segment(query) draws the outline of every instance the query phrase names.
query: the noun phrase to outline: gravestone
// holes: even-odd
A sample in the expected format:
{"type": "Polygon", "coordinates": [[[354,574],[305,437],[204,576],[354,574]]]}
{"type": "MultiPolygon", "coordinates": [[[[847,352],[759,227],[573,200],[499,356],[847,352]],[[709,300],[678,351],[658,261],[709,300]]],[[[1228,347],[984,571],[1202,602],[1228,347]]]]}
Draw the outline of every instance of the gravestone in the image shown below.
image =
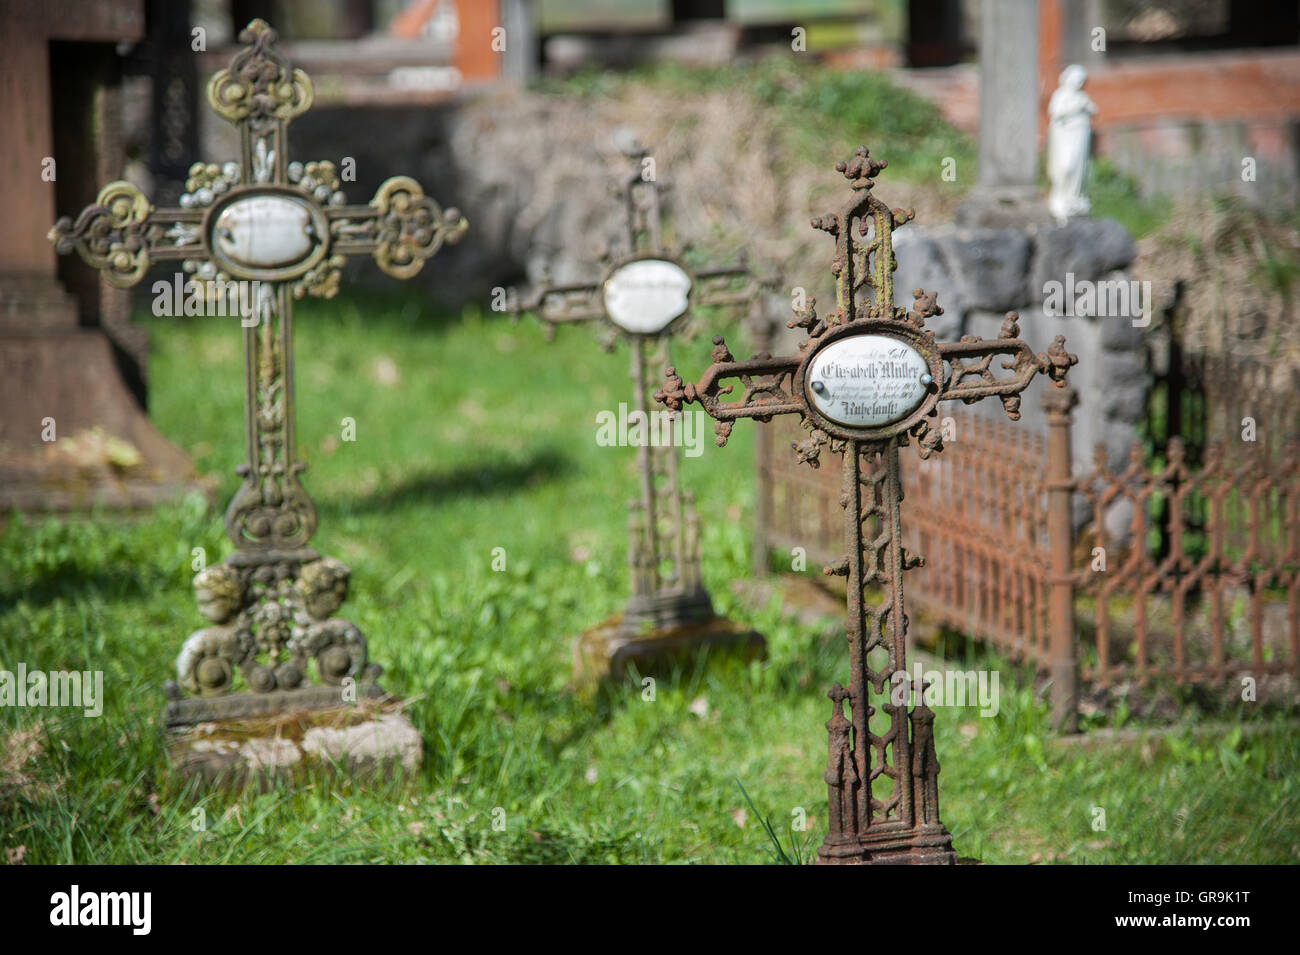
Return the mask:
{"type": "MultiPolygon", "coordinates": [[[[308,75],[292,67],[276,46],[276,34],[264,21],[254,19],[239,37],[244,46],[208,84],[208,104],[240,132],[239,161],[194,164],[177,208],[155,208],[130,182],[110,182],[75,220],[61,219],[49,234],[59,252],[75,252],[120,288],[135,285],[155,262],[176,262],[191,277],[188,286],[211,300],[237,291],[244,339],[247,461],[237,469],[244,480],[226,511],[225,528],[236,549],[224,562],[202,569],[193,580],[200,612],[211,624],[188,637],[177,659],[177,681],[169,686],[165,718],[169,729],[273,718],[281,714],[321,711],[384,697],[359,627],[334,615],[347,595],[350,569],[308,546],[317,526],[316,508],[301,482],[294,435],[293,300],[334,296],[348,255],[369,255],[390,276],[409,279],[447,242],[457,242],[467,225],[455,209],[442,210],[412,178],[387,179],[367,206],[347,204],[333,163],[289,161],[287,125],[311,106],[314,91],[308,75]],[[232,693],[239,675],[247,689],[232,693]]],[[[233,754],[232,770],[249,770],[249,757],[233,754]]],[[[193,733],[180,749],[186,762],[195,754],[193,733]]]]}
{"type": "Polygon", "coordinates": [[[7,4],[0,6],[0,125],[5,131],[5,147],[0,153],[0,197],[8,222],[0,234],[0,481],[0,510],[62,510],[106,507],[145,507],[197,487],[188,458],[154,427],[144,412],[147,344],[142,330],[129,322],[126,294],[91,275],[61,268],[44,237],[59,201],[80,204],[95,194],[85,183],[121,164],[124,152],[118,135],[120,67],[114,44],[144,38],[144,4],[138,0],[86,0],[53,4],[7,4]]]}
{"type": "Polygon", "coordinates": [[[666,248],[662,234],[659,183],[646,175],[648,151],[631,142],[624,150],[634,168],[622,184],[625,250],[620,257],[607,259],[605,272],[598,281],[539,286],[512,303],[514,312],[534,312],[549,328],[576,322],[598,322],[606,334],[629,342],[635,417],[646,426],[637,447],[640,493],[630,504],[628,561],[632,594],[621,616],[590,629],[578,638],[574,666],[582,683],[621,676],[630,663],[643,674],[693,656],[703,649],[733,649],[752,657],[766,652],[762,636],[716,614],[701,578],[700,526],[692,495],[680,486],[681,428],[669,426],[668,440],[654,441],[646,370],[648,350],[655,350],[650,360],[661,366],[669,361],[672,338],[687,333],[692,308],[703,306],[754,308],[759,301],[760,281],[744,264],[692,270],[678,254],[666,248]]]}
{"type": "Polygon", "coordinates": [[[816,468],[825,449],[842,455],[846,555],[825,573],[846,577],[850,686],[833,686],[828,764],[829,831],[817,857],[825,864],[955,864],[951,836],[940,820],[933,712],[921,698],[909,711],[907,695],[896,701],[895,673],[907,674],[903,573],[924,560],[902,547],[899,447],[915,440],[922,458],[942,449],[942,434],[935,421],[940,401],[970,402],[996,396],[1011,419],[1020,417],[1020,395],[1039,372],[1060,385],[1077,358],[1067,353],[1059,335],[1045,354],[1035,355],[1021,338],[1015,313],[1007,314],[995,340],[966,336],[956,342],[939,341],[924,323],[941,312],[934,295],[915,289],[912,310],[893,305],[893,230],[911,219],[910,211],[892,211],[873,194],[874,178],[886,166],[860,147],[851,161],[836,164],[850,184],[851,196],[836,212],[813,220],[812,226],[833,236],[836,309],[823,320],[811,300],[789,325],[808,332],[798,355],[735,360],[721,337],[715,338],[714,361],[697,383],[686,383],[671,366],[656,399],[676,411],[695,401],[716,419],[717,444],[724,446],[737,419],[752,418],[765,422],[784,414],[798,414],[809,437],[792,445],[798,458],[816,468]],[[877,603],[869,603],[867,589],[882,593],[877,603]],[[880,710],[888,725],[870,719],[880,710]]]}

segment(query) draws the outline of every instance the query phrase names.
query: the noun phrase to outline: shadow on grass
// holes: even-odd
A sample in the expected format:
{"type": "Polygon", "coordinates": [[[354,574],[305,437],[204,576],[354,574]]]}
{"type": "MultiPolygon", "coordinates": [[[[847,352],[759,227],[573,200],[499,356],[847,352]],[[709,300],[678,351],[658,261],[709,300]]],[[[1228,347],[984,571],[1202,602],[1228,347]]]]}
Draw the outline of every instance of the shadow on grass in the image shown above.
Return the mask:
{"type": "Polygon", "coordinates": [[[553,481],[573,471],[571,460],[551,449],[544,449],[521,461],[493,461],[448,471],[424,471],[405,478],[394,486],[368,495],[332,496],[318,503],[318,510],[323,514],[344,512],[351,513],[380,513],[394,510],[413,504],[441,502],[450,499],[493,496],[517,493],[520,488],[553,481]]]}
{"type": "Polygon", "coordinates": [[[167,585],[166,576],[149,568],[124,568],[90,570],[67,565],[47,568],[20,578],[15,575],[0,577],[0,611],[12,607],[21,600],[37,608],[61,601],[72,601],[80,597],[117,601],[137,599],[167,585]]]}

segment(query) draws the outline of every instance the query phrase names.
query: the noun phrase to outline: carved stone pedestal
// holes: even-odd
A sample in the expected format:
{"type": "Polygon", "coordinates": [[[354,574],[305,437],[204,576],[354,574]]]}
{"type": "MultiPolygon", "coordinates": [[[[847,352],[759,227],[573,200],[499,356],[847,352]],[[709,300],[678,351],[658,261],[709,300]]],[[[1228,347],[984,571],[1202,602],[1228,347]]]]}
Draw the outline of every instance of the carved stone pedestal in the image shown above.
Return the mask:
{"type": "MultiPolygon", "coordinates": [[[[206,722],[168,729],[167,746],[169,761],[176,771],[205,785],[240,787],[251,784],[266,788],[279,782],[294,783],[307,773],[336,769],[352,777],[388,778],[417,771],[423,758],[423,741],[397,703],[377,693],[376,698],[363,698],[358,704],[306,711],[290,709],[274,716],[206,722]]],[[[324,688],[314,687],[308,690],[266,696],[288,696],[319,691],[324,688]]]]}

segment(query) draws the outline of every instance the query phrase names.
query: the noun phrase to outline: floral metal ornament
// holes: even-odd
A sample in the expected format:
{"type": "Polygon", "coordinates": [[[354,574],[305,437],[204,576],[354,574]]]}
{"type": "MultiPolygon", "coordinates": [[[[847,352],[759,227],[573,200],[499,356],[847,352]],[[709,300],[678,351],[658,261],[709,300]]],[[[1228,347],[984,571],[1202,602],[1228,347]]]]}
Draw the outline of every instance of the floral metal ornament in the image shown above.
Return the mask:
{"type": "Polygon", "coordinates": [[[1019,419],[1019,395],[1040,372],[1060,386],[1076,361],[1059,335],[1045,354],[1035,354],[1019,336],[1018,315],[1008,312],[997,340],[966,336],[956,343],[937,342],[924,321],[942,312],[934,294],[915,289],[912,309],[893,305],[893,230],[913,218],[911,211],[892,211],[872,193],[876,175],[887,166],[860,147],[850,161],[837,163],[852,192],[837,212],[812,220],[812,227],[833,236],[836,309],[822,319],[812,300],[787,325],[808,331],[798,356],[734,359],[722,337],[714,338],[713,363],[696,383],[685,382],[671,366],[656,399],[676,411],[696,401],[715,419],[716,444],[725,445],[736,419],[768,421],[780,414],[798,414],[809,437],[792,445],[797,458],[817,468],[826,449],[843,456],[846,555],[825,573],[848,577],[846,634],[849,646],[850,684],[832,688],[827,771],[830,830],[818,853],[820,863],[955,863],[951,837],[940,820],[932,711],[922,702],[895,701],[895,674],[907,674],[903,572],[923,562],[901,545],[899,447],[915,439],[922,458],[942,449],[941,430],[932,426],[940,401],[999,397],[1009,417],[1019,419]],[[871,601],[867,590],[883,595],[871,601]]]}
{"type": "Polygon", "coordinates": [[[300,162],[288,160],[287,125],[312,106],[313,82],[277,49],[275,31],[259,18],[239,34],[243,48],[211,80],[207,94],[212,109],[240,129],[240,153],[236,162],[193,164],[176,208],[156,209],[128,182],[109,183],[75,221],[62,217],[48,235],[60,254],[75,251],[119,288],[137,284],[154,263],[177,260],[197,289],[224,290],[243,282],[253,289],[244,328],[247,461],[237,469],[243,480],[226,513],[226,532],[237,548],[224,564],[202,571],[194,581],[201,611],[215,625],[191,635],[179,657],[168,721],[176,725],[208,718],[268,712],[272,704],[307,706],[339,702],[335,686],[347,677],[371,689],[379,668],[367,662],[365,639],[353,624],[331,618],[346,593],[347,568],[307,547],[317,528],[316,507],[299,480],[305,465],[295,456],[291,302],[308,295],[327,298],[337,295],[342,268],[350,255],[368,255],[390,276],[410,279],[445,244],[458,242],[468,225],[457,209],[442,209],[415,180],[402,176],[385,181],[368,205],[348,205],[332,161],[300,162]],[[233,689],[236,673],[251,691],[216,706],[212,701],[233,689]],[[319,687],[308,687],[313,669],[319,687]],[[183,690],[200,699],[180,699],[183,690]]]}
{"type": "MultiPolygon", "coordinates": [[[[603,272],[596,281],[555,285],[547,277],[525,296],[511,295],[510,304],[513,314],[532,313],[543,322],[549,338],[560,324],[595,322],[607,351],[625,338],[630,346],[635,415],[648,422],[651,386],[646,370],[649,361],[661,368],[670,361],[673,338],[687,339],[696,333],[692,310],[700,305],[748,309],[757,305],[763,282],[742,258],[733,265],[696,269],[687,264],[682,251],[668,247],[663,236],[660,183],[644,175],[647,148],[634,143],[623,151],[633,167],[618,188],[625,223],[621,248],[608,251],[603,258],[603,272]]],[[[638,444],[639,494],[630,503],[628,560],[632,593],[620,621],[620,633],[630,637],[647,630],[660,631],[714,618],[713,605],[701,579],[700,528],[692,493],[682,488],[679,474],[681,451],[675,444],[646,441],[638,444]]]]}

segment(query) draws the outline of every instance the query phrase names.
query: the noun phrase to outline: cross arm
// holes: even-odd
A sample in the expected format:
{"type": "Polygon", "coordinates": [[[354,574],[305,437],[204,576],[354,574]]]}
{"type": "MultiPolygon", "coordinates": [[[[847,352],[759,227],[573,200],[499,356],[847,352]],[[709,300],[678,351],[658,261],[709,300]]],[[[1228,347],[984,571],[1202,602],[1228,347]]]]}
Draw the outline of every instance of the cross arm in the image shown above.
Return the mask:
{"type": "Polygon", "coordinates": [[[999,396],[1011,420],[1019,420],[1020,395],[1038,373],[1046,374],[1057,387],[1063,386],[1067,372],[1079,359],[1066,351],[1064,336],[1057,336],[1046,352],[1036,355],[1025,341],[1019,338],[1018,315],[1014,312],[1007,312],[997,339],[988,340],[966,335],[959,342],[939,344],[940,355],[950,366],[951,372],[939,395],[939,400],[959,400],[969,404],[986,397],[999,396]],[[1001,368],[1012,373],[1008,376],[999,378],[991,368],[992,360],[998,356],[1004,356],[1001,368]]]}
{"type": "Polygon", "coordinates": [[[534,314],[549,327],[561,324],[590,321],[605,317],[605,310],[601,295],[603,286],[595,283],[574,283],[552,286],[544,275],[542,285],[532,290],[525,296],[512,296],[509,311],[515,316],[525,313],[534,314]]]}
{"type": "Polygon", "coordinates": [[[102,272],[109,283],[120,288],[127,288],[138,283],[152,263],[167,260],[181,260],[192,256],[203,248],[200,230],[203,214],[201,209],[155,209],[135,185],[125,181],[116,181],[103,186],[94,203],[82,210],[75,220],[62,216],[47,235],[61,255],[75,250],[88,264],[102,272]]]}
{"type": "Polygon", "coordinates": [[[654,399],[674,411],[680,411],[685,404],[698,402],[715,421],[716,445],[725,446],[735,420],[751,417],[766,422],[778,414],[805,413],[806,405],[793,391],[793,377],[801,361],[799,357],[776,357],[760,355],[748,360],[735,361],[722,336],[713,338],[712,363],[697,383],[684,382],[672,366],[667,369],[664,387],[655,392],[654,399]],[[744,390],[738,401],[723,401],[723,397],[734,392],[735,384],[723,384],[729,380],[740,380],[744,390]]]}
{"type": "Polygon", "coordinates": [[[456,244],[469,226],[465,217],[455,208],[442,209],[432,197],[426,195],[419,183],[410,177],[400,176],[385,180],[368,206],[328,206],[324,211],[330,223],[332,255],[370,254],[384,272],[396,278],[410,278],[420,271],[425,261],[434,256],[445,244],[456,244]]]}
{"type": "Polygon", "coordinates": [[[761,289],[776,286],[777,280],[770,275],[756,273],[743,258],[735,265],[702,269],[694,272],[695,287],[692,291],[692,301],[694,305],[715,306],[752,305],[761,289]]]}

